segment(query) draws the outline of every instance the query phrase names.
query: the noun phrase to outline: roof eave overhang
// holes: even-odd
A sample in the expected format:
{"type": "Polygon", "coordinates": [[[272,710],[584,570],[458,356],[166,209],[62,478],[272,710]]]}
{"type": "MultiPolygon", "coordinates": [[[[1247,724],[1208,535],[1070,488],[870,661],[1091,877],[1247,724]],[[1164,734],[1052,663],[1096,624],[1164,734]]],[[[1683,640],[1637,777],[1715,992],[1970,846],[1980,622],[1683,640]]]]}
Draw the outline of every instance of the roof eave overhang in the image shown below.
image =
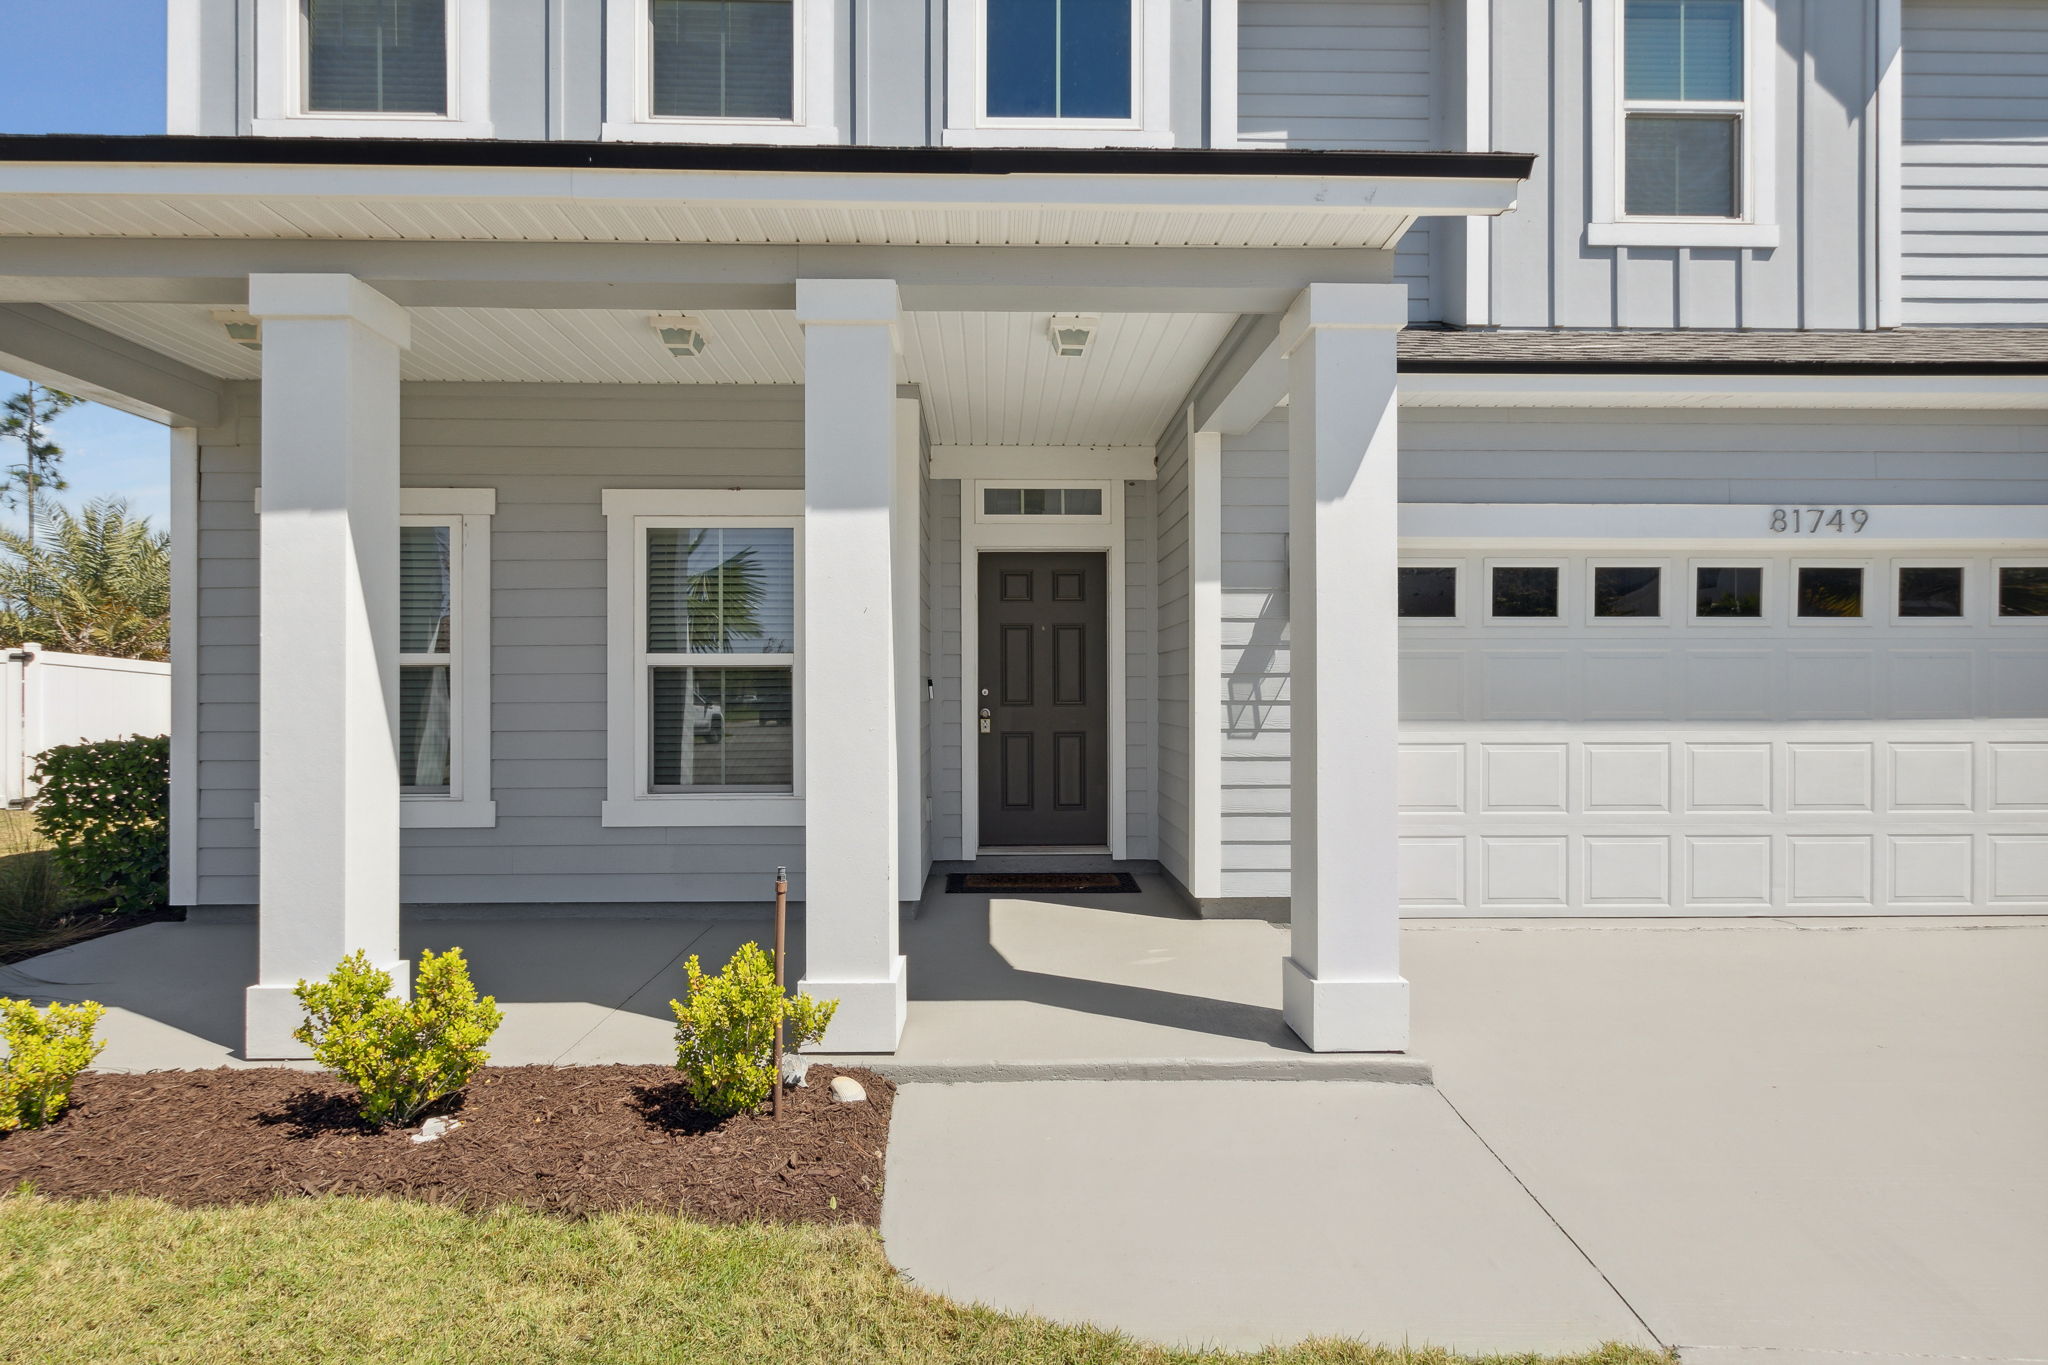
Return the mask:
{"type": "Polygon", "coordinates": [[[942,209],[1053,207],[1246,213],[1367,213],[1410,217],[1496,214],[1509,210],[1535,159],[1531,154],[1313,151],[1290,149],[950,148],[684,146],[660,144],[377,139],[0,136],[8,196],[63,195],[399,197],[643,203],[681,200],[724,207],[896,207],[942,209]]]}

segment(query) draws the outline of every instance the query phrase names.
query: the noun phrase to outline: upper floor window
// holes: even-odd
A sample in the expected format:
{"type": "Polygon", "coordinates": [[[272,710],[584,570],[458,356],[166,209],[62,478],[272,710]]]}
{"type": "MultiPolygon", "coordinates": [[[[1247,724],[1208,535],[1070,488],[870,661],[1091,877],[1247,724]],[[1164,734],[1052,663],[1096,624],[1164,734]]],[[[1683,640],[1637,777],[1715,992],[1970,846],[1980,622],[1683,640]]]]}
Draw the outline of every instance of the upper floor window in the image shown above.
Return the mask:
{"type": "Polygon", "coordinates": [[[1776,26],[1769,0],[1592,0],[1589,56],[1594,72],[1589,122],[1593,200],[1589,245],[1775,247],[1774,162],[1768,93],[1776,26]]]}
{"type": "Polygon", "coordinates": [[[304,46],[306,109],[316,113],[400,113],[442,116],[447,113],[448,65],[446,0],[304,0],[304,46]]]}
{"type": "Polygon", "coordinates": [[[1131,117],[1133,8],[1129,0],[986,0],[986,114],[994,118],[1127,120],[1131,117]]]}
{"type": "Polygon", "coordinates": [[[1627,0],[1624,23],[1624,123],[1626,212],[1631,215],[1737,219],[1741,214],[1741,123],[1743,116],[1743,0],[1627,0]]]}
{"type": "Polygon", "coordinates": [[[491,132],[488,112],[489,0],[257,0],[257,110],[253,125],[256,134],[368,137],[489,137],[491,132]]]}
{"type": "Polygon", "coordinates": [[[943,141],[957,145],[1085,146],[1171,146],[1169,103],[1171,0],[949,0],[948,119],[943,141]]]}
{"type": "Polygon", "coordinates": [[[607,7],[609,70],[605,137],[613,140],[818,143],[838,141],[835,111],[839,93],[833,81],[837,5],[831,0],[614,0],[607,7]]]}

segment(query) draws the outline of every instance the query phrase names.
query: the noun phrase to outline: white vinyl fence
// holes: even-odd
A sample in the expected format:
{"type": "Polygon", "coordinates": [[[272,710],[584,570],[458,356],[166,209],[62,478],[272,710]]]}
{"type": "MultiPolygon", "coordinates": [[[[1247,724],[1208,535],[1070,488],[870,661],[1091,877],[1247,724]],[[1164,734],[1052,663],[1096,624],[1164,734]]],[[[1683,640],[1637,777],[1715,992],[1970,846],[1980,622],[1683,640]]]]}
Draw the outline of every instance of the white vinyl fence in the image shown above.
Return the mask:
{"type": "Polygon", "coordinates": [[[4,681],[0,681],[0,801],[10,808],[24,805],[35,793],[33,774],[36,756],[53,746],[137,735],[168,734],[171,721],[171,667],[169,663],[57,653],[30,643],[4,652],[4,681]]]}

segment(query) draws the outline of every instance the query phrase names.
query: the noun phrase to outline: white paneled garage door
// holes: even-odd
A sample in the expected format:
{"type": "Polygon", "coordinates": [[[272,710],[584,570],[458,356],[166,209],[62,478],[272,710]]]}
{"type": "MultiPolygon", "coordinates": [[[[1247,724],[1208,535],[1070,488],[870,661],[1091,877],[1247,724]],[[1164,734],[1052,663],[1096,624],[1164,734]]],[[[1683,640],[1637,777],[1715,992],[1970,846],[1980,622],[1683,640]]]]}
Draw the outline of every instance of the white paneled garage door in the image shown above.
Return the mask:
{"type": "Polygon", "coordinates": [[[1404,539],[1402,896],[1409,915],[1566,915],[2043,912],[2048,896],[2048,546],[2020,542],[1856,543],[1856,531],[1824,532],[1793,550],[1743,543],[1514,542],[1512,552],[1440,544],[1425,552],[1404,539]]]}

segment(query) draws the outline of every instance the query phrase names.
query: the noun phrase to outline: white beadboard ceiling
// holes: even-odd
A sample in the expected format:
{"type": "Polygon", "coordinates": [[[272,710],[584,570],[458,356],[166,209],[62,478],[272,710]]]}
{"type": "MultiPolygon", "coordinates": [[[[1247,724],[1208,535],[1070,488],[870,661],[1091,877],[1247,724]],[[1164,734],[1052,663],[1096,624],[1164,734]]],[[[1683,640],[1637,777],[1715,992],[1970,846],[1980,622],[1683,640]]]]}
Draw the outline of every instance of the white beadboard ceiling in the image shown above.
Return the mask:
{"type": "MultiPolygon", "coordinates": [[[[1234,314],[1108,314],[1087,358],[1063,360],[1051,351],[1046,313],[909,313],[903,329],[904,378],[922,387],[932,442],[947,445],[1143,445],[1152,443],[1232,325],[1234,314]]],[[[803,335],[792,313],[767,311],[703,312],[712,342],[704,355],[688,360],[669,357],[641,311],[410,308],[414,341],[402,360],[402,376],[410,381],[739,384],[801,384],[803,335]]],[[[230,341],[204,305],[70,303],[57,305],[72,315],[224,379],[257,379],[260,356],[230,341]]]]}
{"type": "Polygon", "coordinates": [[[729,207],[684,201],[619,203],[462,200],[361,200],[339,197],[268,197],[0,194],[0,236],[657,243],[809,245],[1008,245],[1386,247],[1406,230],[1413,213],[1356,210],[1065,207],[1026,203],[999,207],[936,208],[815,206],[729,207]]]}

